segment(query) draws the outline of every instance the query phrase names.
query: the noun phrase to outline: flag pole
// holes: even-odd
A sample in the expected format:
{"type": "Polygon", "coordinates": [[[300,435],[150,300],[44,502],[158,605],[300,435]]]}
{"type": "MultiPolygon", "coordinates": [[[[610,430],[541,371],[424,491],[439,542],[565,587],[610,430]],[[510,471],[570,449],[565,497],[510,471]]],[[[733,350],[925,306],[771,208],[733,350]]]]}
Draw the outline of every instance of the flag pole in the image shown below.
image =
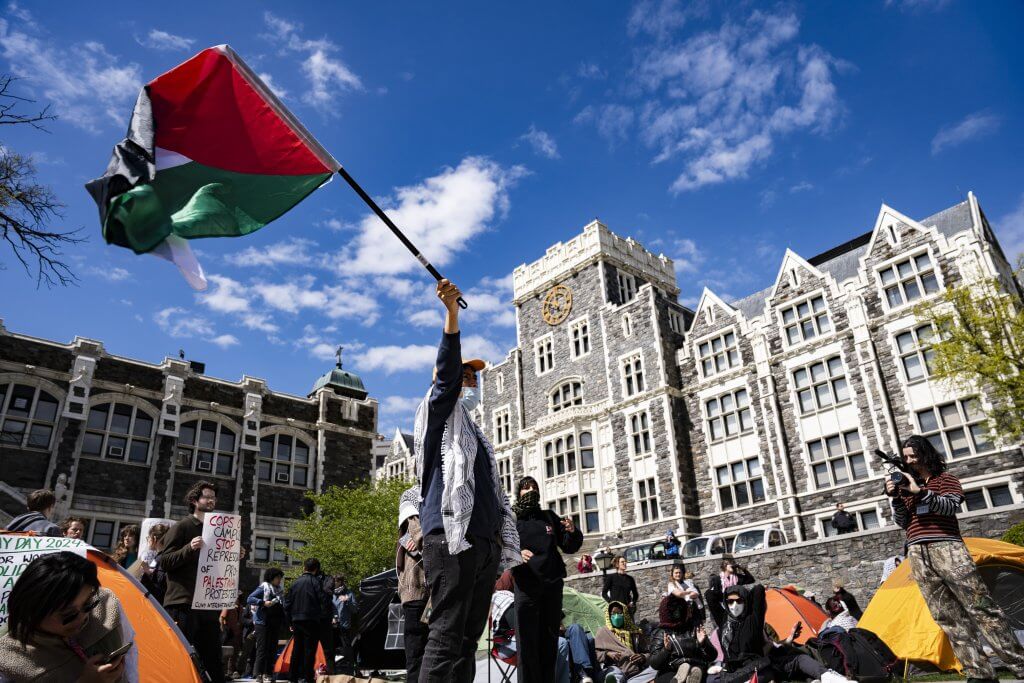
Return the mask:
{"type": "MultiPolygon", "coordinates": [[[[338,173],[385,224],[402,243],[438,282],[444,277],[421,253],[417,248],[402,232],[387,215],[344,168],[339,165],[338,173]]],[[[460,296],[457,301],[462,310],[468,307],[467,302],[460,296]]]]}

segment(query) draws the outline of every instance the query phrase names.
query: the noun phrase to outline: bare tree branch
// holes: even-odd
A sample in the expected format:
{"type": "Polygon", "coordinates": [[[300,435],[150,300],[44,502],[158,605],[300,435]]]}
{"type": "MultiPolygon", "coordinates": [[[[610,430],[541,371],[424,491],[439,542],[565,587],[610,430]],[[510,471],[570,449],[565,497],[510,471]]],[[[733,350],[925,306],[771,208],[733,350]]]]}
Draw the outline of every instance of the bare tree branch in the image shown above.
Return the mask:
{"type": "MultiPolygon", "coordinates": [[[[36,284],[68,286],[77,282],[77,278],[63,259],[62,248],[84,242],[78,235],[81,230],[63,231],[50,228],[49,224],[62,218],[64,206],[56,197],[49,187],[37,182],[35,165],[31,157],[0,146],[0,240],[8,244],[15,257],[30,276],[35,270],[36,284]]],[[[44,122],[57,119],[48,106],[35,113],[22,113],[17,107],[26,104],[34,104],[33,100],[12,94],[9,89],[17,79],[9,75],[0,75],[0,125],[27,125],[45,132],[44,122]]]]}

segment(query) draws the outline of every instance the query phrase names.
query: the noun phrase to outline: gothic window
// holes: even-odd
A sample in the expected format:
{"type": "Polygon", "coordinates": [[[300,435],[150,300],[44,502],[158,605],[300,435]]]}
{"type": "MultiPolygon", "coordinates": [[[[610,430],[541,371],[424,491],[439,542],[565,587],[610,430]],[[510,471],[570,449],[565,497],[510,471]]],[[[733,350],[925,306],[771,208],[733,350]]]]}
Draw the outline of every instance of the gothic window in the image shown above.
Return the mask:
{"type": "Polygon", "coordinates": [[[697,344],[697,354],[703,378],[707,378],[740,365],[740,355],[738,350],[736,334],[730,331],[697,344]]]}
{"type": "Polygon", "coordinates": [[[629,417],[629,429],[632,448],[634,456],[641,457],[650,454],[652,449],[651,441],[651,437],[648,412],[646,410],[634,414],[629,417]]]}
{"type": "Polygon", "coordinates": [[[56,423],[59,401],[48,392],[35,386],[18,384],[0,384],[0,416],[2,423],[0,430],[0,445],[12,446],[45,450],[49,449],[56,423]]]}
{"type": "Polygon", "coordinates": [[[722,510],[728,510],[744,507],[753,503],[759,503],[765,501],[765,491],[760,460],[756,457],[717,467],[715,471],[715,481],[722,510]]]}
{"type": "Polygon", "coordinates": [[[824,298],[821,294],[786,307],[780,310],[784,334],[784,338],[789,345],[795,345],[831,331],[831,324],[824,298]]]}
{"type": "Polygon", "coordinates": [[[641,393],[645,390],[645,381],[641,356],[638,352],[621,361],[621,367],[623,383],[624,395],[628,397],[641,393]]]}
{"type": "Polygon", "coordinates": [[[506,457],[497,459],[498,473],[502,488],[508,496],[514,496],[513,489],[512,466],[510,457],[506,457]]]}
{"type": "Polygon", "coordinates": [[[629,274],[618,270],[617,279],[619,298],[619,303],[624,304],[632,300],[636,293],[636,289],[635,278],[629,274]]]}
{"type": "Polygon", "coordinates": [[[660,513],[656,483],[655,478],[640,479],[637,483],[637,502],[640,514],[640,522],[647,523],[656,521],[660,518],[660,513]]]}
{"type": "Polygon", "coordinates": [[[917,419],[921,433],[946,457],[958,458],[991,450],[993,446],[985,427],[985,418],[978,399],[973,397],[939,405],[917,412],[917,419]]]}
{"type": "Polygon", "coordinates": [[[550,371],[554,368],[553,350],[553,339],[551,335],[546,336],[535,343],[536,365],[536,375],[542,375],[550,371]]]}
{"type": "Polygon", "coordinates": [[[557,412],[569,407],[583,405],[582,388],[582,383],[579,381],[569,381],[560,385],[551,393],[549,407],[551,413],[557,412]]]}
{"type": "Polygon", "coordinates": [[[155,418],[136,406],[122,403],[105,403],[90,407],[81,453],[88,456],[139,463],[147,463],[154,432],[155,418]]]}
{"type": "Polygon", "coordinates": [[[928,253],[924,252],[898,262],[877,271],[886,302],[891,309],[913,302],[925,296],[938,292],[940,288],[932,261],[928,253]]]}
{"type": "Polygon", "coordinates": [[[595,492],[588,492],[583,494],[584,512],[584,517],[586,525],[584,532],[589,534],[600,532],[600,515],[598,503],[598,494],[595,492]]]}
{"type": "Polygon", "coordinates": [[[801,414],[806,414],[844,403],[850,400],[850,391],[841,357],[837,355],[821,361],[815,362],[793,371],[792,377],[797,396],[797,401],[801,414]]]}
{"type": "Polygon", "coordinates": [[[511,430],[510,429],[510,408],[503,408],[494,412],[494,427],[495,445],[501,445],[510,441],[511,430]]]}
{"type": "Polygon", "coordinates": [[[590,349],[589,324],[587,320],[582,320],[573,324],[570,329],[570,346],[573,359],[579,358],[588,354],[590,349]]]}
{"type": "Polygon", "coordinates": [[[934,327],[930,324],[925,324],[896,335],[895,338],[900,357],[901,364],[908,383],[927,378],[931,375],[934,356],[934,351],[931,346],[934,335],[934,327]]]}
{"type": "Polygon", "coordinates": [[[836,434],[809,442],[807,448],[815,485],[819,489],[848,483],[868,478],[869,473],[859,431],[853,430],[840,434],[836,434]]]}
{"type": "MultiPolygon", "coordinates": [[[[258,464],[258,481],[280,484],[289,484],[301,487],[313,487],[312,447],[306,441],[281,432],[261,437],[260,443],[260,454],[258,464]]],[[[404,462],[402,471],[404,475],[404,462]]]]}
{"type": "Polygon", "coordinates": [[[738,389],[731,392],[706,400],[704,406],[710,440],[713,442],[753,430],[754,426],[748,393],[746,389],[738,389]]]}

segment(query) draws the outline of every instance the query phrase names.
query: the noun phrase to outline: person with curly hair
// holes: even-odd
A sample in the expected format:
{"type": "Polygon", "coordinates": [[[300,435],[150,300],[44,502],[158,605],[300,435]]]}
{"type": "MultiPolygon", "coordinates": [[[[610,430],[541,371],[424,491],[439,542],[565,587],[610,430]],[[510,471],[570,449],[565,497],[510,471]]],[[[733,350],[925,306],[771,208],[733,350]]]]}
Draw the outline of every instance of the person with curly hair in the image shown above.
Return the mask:
{"type": "Polygon", "coordinates": [[[72,516],[65,519],[60,525],[60,529],[64,537],[79,540],[84,540],[86,532],[89,523],[84,518],[72,516]]]}
{"type": "Polygon", "coordinates": [[[997,681],[993,667],[982,649],[982,643],[987,642],[1003,662],[1016,673],[1015,678],[1024,678],[1024,649],[1017,641],[1000,607],[992,598],[961,535],[956,515],[964,500],[963,490],[957,477],[947,471],[946,462],[929,439],[913,434],[902,443],[902,455],[914,476],[904,476],[902,482],[886,481],[886,493],[890,496],[894,519],[906,532],[907,556],[911,563],[911,573],[934,620],[946,635],[970,682],[997,681]]]}

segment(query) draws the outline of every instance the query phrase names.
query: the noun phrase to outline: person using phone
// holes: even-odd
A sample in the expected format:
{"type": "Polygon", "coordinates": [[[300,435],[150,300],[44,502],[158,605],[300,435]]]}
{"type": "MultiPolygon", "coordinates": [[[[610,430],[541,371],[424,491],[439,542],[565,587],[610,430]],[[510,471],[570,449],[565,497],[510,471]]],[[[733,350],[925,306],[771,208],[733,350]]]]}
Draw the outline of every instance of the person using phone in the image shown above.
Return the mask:
{"type": "Polygon", "coordinates": [[[554,680],[555,667],[562,610],[562,595],[564,579],[567,574],[564,560],[560,552],[574,553],[582,546],[583,534],[569,517],[559,518],[552,510],[541,508],[539,486],[533,477],[526,476],[520,480],[517,487],[517,501],[513,509],[516,515],[523,564],[512,569],[517,623],[516,632],[518,648],[517,678],[521,682],[538,683],[554,680]]]}
{"type": "Polygon", "coordinates": [[[70,552],[58,552],[39,556],[27,566],[11,590],[8,600],[8,631],[0,637],[0,680],[23,681],[76,681],[80,683],[120,683],[128,680],[126,657],[132,643],[123,643],[122,626],[123,613],[115,593],[100,586],[96,567],[89,560],[70,552]]]}
{"type": "Polygon", "coordinates": [[[771,625],[766,623],[764,627],[767,655],[772,667],[782,680],[802,680],[819,681],[823,683],[855,683],[834,670],[828,668],[812,657],[792,645],[801,636],[803,624],[798,621],[793,626],[787,638],[780,641],[777,633],[771,625]]]}
{"type": "Polygon", "coordinates": [[[960,481],[949,471],[942,456],[928,439],[919,435],[912,435],[902,443],[903,458],[915,476],[904,478],[899,486],[891,480],[886,481],[886,491],[890,496],[894,520],[906,533],[907,556],[911,563],[911,574],[917,584],[933,618],[947,636],[953,651],[962,664],[969,681],[996,681],[995,672],[981,645],[985,640],[1017,678],[1024,678],[1024,649],[1017,641],[1001,609],[991,596],[962,538],[956,516],[965,500],[960,481]]]}

